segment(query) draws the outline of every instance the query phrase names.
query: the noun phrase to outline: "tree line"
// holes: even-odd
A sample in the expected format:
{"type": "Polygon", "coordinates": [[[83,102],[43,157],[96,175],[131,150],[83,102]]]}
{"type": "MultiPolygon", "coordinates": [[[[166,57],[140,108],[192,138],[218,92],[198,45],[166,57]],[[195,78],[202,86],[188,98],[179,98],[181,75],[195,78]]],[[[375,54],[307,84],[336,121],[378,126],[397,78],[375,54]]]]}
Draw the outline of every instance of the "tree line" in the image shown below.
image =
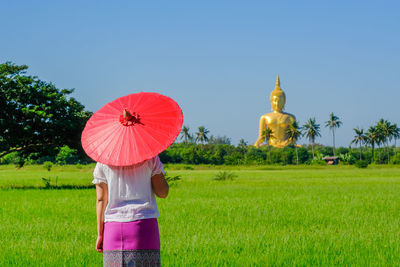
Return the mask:
{"type": "MultiPolygon", "coordinates": [[[[16,65],[10,62],[0,64],[0,135],[0,163],[15,163],[21,166],[26,163],[42,163],[47,160],[60,164],[72,164],[93,162],[85,154],[80,143],[80,136],[86,122],[92,114],[84,106],[71,96],[72,89],[60,89],[51,83],[45,82],[34,76],[26,75],[28,65],[16,65]]],[[[273,131],[267,128],[264,133],[266,147],[256,148],[247,144],[242,138],[237,146],[232,145],[229,137],[210,135],[210,131],[204,126],[200,126],[195,133],[191,134],[188,126],[183,126],[180,137],[173,145],[160,155],[166,163],[211,164],[289,164],[320,163],[323,156],[332,154],[340,157],[342,162],[350,164],[354,163],[355,159],[378,163],[395,163],[399,161],[397,151],[396,144],[400,131],[396,124],[383,119],[367,129],[354,128],[355,136],[349,145],[357,145],[358,149],[342,148],[335,148],[335,132],[342,124],[341,120],[331,112],[325,126],[331,130],[333,143],[332,147],[316,144],[316,139],[321,136],[321,125],[312,117],[301,127],[298,121],[292,122],[287,129],[286,135],[294,145],[300,137],[304,136],[310,141],[309,145],[301,147],[292,145],[282,149],[276,149],[271,147],[268,142],[274,135],[273,131]],[[388,145],[393,139],[395,143],[394,147],[388,145]]]]}
{"type": "Polygon", "coordinates": [[[322,162],[322,158],[329,155],[338,156],[341,161],[346,164],[354,164],[358,158],[359,161],[365,160],[369,163],[400,163],[400,159],[398,157],[396,141],[400,138],[400,129],[396,123],[392,123],[385,119],[381,119],[374,125],[369,127],[366,132],[358,127],[354,128],[355,135],[349,144],[349,148],[340,148],[340,152],[338,155],[335,143],[335,131],[342,126],[342,120],[332,112],[324,125],[332,132],[332,147],[323,146],[316,143],[317,137],[321,137],[321,125],[317,123],[315,118],[308,119],[304,125],[300,126],[298,121],[294,121],[290,123],[286,130],[286,135],[291,145],[284,149],[279,149],[271,148],[268,141],[275,136],[272,129],[266,128],[264,132],[264,136],[266,144],[264,148],[259,148],[259,152],[253,152],[258,149],[249,145],[241,138],[237,147],[231,146],[230,139],[224,136],[223,137],[207,136],[211,132],[203,126],[198,127],[197,132],[191,134],[189,126],[183,126],[180,137],[181,142],[185,146],[174,145],[163,153],[163,157],[166,162],[178,163],[188,163],[195,164],[199,163],[222,164],[232,164],[275,163],[294,164],[322,162]],[[309,141],[309,146],[301,147],[295,144],[301,136],[305,136],[309,141]],[[214,145],[219,145],[217,149],[203,144],[214,145]],[[359,146],[358,149],[350,149],[353,144],[359,146]],[[389,144],[394,139],[394,147],[390,147],[389,144]],[[375,150],[378,145],[379,152],[376,157],[375,150]],[[191,158],[186,157],[191,154],[191,158]],[[196,158],[193,158],[197,152],[196,158]],[[258,153],[258,157],[254,156],[258,153]],[[358,155],[355,154],[357,150],[358,155]]]}
{"type": "MultiPolygon", "coordinates": [[[[159,155],[163,163],[197,164],[230,165],[260,165],[277,164],[281,165],[298,164],[327,165],[323,157],[331,155],[333,147],[314,144],[314,157],[312,153],[311,145],[306,145],[299,147],[292,145],[282,148],[277,148],[264,146],[259,148],[244,143],[236,146],[227,144],[208,144],[185,143],[182,142],[173,144],[159,155]]],[[[363,158],[362,162],[380,164],[400,164],[400,154],[397,154],[397,149],[393,146],[386,150],[382,147],[375,150],[374,158],[370,147],[363,148],[361,152],[363,158]],[[388,160],[390,154],[390,162],[388,160]]],[[[336,154],[342,164],[352,165],[360,162],[359,157],[360,149],[348,147],[336,147],[336,154]]]]}
{"type": "MultiPolygon", "coordinates": [[[[359,127],[353,128],[354,134],[355,134],[349,145],[351,146],[352,144],[359,145],[359,160],[363,160],[362,154],[363,146],[371,148],[371,154],[372,162],[375,162],[375,146],[379,147],[383,146],[385,151],[387,154],[387,163],[390,163],[390,154],[389,143],[394,140],[394,155],[397,156],[397,141],[400,137],[400,129],[396,124],[382,118],[376,124],[369,127],[367,131],[359,127]]],[[[310,118],[304,125],[302,129],[304,134],[311,143],[313,156],[314,157],[313,145],[315,142],[316,138],[321,136],[320,131],[320,124],[316,123],[315,118],[310,118]]],[[[338,117],[331,113],[327,122],[326,120],[325,126],[331,130],[333,138],[333,154],[335,157],[335,130],[341,127],[342,123],[338,117]]],[[[379,152],[379,163],[381,155],[379,152]]]]}
{"type": "Polygon", "coordinates": [[[90,111],[85,110],[85,107],[70,95],[74,91],[71,89],[58,89],[55,85],[41,80],[34,76],[27,75],[26,72],[29,66],[23,65],[16,65],[10,62],[0,64],[0,159],[1,159],[12,153],[23,165],[27,158],[36,159],[43,157],[55,157],[59,154],[62,147],[67,146],[75,151],[78,157],[85,158],[85,155],[81,147],[80,140],[81,133],[86,123],[92,114],[90,111]]]}

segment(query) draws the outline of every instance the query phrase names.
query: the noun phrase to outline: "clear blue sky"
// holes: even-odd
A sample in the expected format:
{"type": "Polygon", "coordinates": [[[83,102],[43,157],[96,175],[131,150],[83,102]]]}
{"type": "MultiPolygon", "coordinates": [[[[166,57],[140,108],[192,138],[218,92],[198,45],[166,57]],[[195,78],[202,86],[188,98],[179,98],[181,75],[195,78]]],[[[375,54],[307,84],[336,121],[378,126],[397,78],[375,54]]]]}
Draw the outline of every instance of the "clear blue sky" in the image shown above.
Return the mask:
{"type": "MultiPolygon", "coordinates": [[[[400,99],[400,5],[398,1],[75,1],[4,1],[0,8],[0,62],[10,61],[28,65],[30,74],[37,75],[40,79],[53,82],[58,88],[75,88],[74,96],[90,110],[94,111],[115,98],[140,91],[154,91],[173,97],[183,109],[185,123],[193,132],[202,124],[214,135],[229,136],[235,144],[241,137],[252,144],[257,138],[259,116],[270,111],[269,94],[274,89],[276,74],[281,76],[281,85],[287,96],[286,111],[295,115],[302,125],[309,117],[315,117],[322,126],[331,111],[342,119],[344,125],[337,131],[337,145],[348,146],[353,136],[353,128],[357,126],[366,128],[382,117],[400,125],[399,107],[400,99]]],[[[332,143],[330,131],[322,127],[322,136],[317,142],[328,145],[332,143]]],[[[308,143],[304,138],[299,143],[308,143]]]]}

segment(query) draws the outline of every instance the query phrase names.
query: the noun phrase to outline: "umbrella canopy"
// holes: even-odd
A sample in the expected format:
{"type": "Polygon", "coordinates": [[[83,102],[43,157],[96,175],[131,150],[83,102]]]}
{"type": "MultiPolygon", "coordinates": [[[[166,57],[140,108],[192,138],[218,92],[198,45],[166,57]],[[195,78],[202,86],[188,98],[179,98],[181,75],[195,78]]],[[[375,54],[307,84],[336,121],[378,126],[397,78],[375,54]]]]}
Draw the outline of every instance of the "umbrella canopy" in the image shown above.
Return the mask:
{"type": "Polygon", "coordinates": [[[151,158],[159,154],[175,141],[181,130],[183,119],[182,111],[176,102],[172,99],[166,96],[156,93],[141,92],[121,97],[107,104],[91,116],[86,125],[82,133],[81,140],[83,148],[89,157],[98,162],[105,164],[117,166],[126,166],[136,164],[151,158]]]}

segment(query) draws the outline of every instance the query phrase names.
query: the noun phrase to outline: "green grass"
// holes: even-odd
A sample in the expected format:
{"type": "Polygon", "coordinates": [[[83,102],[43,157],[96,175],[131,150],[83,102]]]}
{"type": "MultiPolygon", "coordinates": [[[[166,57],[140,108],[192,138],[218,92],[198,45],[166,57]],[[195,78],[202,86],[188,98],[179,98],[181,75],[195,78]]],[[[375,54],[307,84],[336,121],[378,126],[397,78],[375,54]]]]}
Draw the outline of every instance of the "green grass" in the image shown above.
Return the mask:
{"type": "Polygon", "coordinates": [[[21,168],[17,168],[12,165],[0,165],[0,188],[5,189],[23,187],[33,187],[37,188],[44,187],[45,185],[41,178],[51,179],[51,185],[55,182],[57,177],[57,185],[61,186],[65,185],[86,186],[91,185],[92,173],[95,165],[93,164],[78,167],[73,165],[67,166],[54,166],[51,171],[48,171],[40,165],[31,165],[21,168]]]}
{"type": "MultiPolygon", "coordinates": [[[[283,166],[229,167],[193,166],[193,170],[180,166],[170,166],[167,171],[169,175],[180,175],[181,179],[172,186],[168,198],[158,200],[160,212],[159,224],[161,237],[163,266],[350,266],[399,266],[400,260],[400,168],[394,167],[389,168],[378,166],[360,170],[350,166],[309,167],[305,166],[283,166]],[[234,180],[216,181],[212,179],[224,168],[237,175],[234,180]]],[[[0,167],[0,242],[0,266],[15,265],[101,266],[102,256],[94,250],[96,234],[95,209],[95,189],[51,190],[25,189],[9,189],[11,185],[24,185],[43,187],[42,177],[58,176],[58,183],[65,185],[90,185],[93,165],[79,169],[74,166],[55,167],[49,172],[40,166],[30,166],[19,169],[9,166],[0,167]]]]}

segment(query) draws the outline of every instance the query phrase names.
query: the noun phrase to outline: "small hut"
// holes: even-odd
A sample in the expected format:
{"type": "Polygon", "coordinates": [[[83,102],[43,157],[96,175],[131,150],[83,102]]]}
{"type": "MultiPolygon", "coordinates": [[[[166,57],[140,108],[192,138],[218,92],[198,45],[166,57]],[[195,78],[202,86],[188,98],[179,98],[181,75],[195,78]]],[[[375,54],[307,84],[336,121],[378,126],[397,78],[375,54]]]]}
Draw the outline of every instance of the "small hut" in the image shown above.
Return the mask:
{"type": "Polygon", "coordinates": [[[337,165],[339,162],[339,158],[337,157],[332,157],[326,156],[328,157],[325,157],[322,159],[326,161],[328,165],[337,165]]]}

